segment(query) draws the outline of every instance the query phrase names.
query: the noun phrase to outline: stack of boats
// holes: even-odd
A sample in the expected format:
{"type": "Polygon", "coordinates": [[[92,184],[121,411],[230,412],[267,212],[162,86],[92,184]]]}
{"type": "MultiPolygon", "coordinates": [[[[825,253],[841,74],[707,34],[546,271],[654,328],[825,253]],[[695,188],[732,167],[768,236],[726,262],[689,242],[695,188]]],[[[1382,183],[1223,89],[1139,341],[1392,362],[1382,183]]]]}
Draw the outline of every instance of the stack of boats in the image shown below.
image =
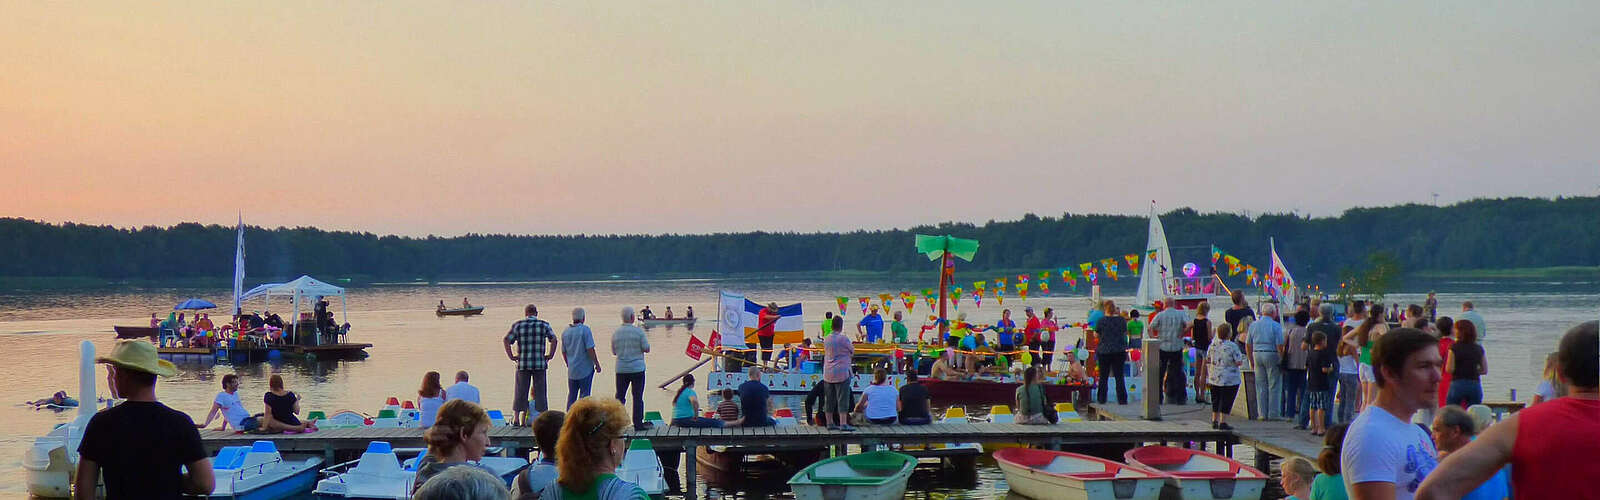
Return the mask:
{"type": "Polygon", "coordinates": [[[1199,450],[1161,446],[1147,446],[1128,451],[1124,463],[1068,452],[1021,448],[1002,449],[992,454],[1004,474],[1012,492],[1038,499],[1111,499],[1156,500],[1162,497],[1162,488],[1172,488],[1185,500],[1214,499],[1259,500],[1269,476],[1230,458],[1199,450]]]}

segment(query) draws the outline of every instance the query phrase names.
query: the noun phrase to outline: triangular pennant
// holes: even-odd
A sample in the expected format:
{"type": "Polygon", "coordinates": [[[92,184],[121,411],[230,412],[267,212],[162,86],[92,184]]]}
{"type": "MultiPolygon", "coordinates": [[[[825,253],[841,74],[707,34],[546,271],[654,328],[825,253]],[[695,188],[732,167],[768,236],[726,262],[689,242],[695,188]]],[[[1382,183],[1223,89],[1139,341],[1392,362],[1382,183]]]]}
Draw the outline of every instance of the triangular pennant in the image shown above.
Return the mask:
{"type": "Polygon", "coordinates": [[[1124,258],[1128,264],[1130,272],[1135,276],[1139,276],[1140,262],[1140,258],[1138,254],[1128,254],[1124,256],[1124,258]]]}
{"type": "Polygon", "coordinates": [[[1222,251],[1213,244],[1211,247],[1211,261],[1214,266],[1222,255],[1222,251]]]}

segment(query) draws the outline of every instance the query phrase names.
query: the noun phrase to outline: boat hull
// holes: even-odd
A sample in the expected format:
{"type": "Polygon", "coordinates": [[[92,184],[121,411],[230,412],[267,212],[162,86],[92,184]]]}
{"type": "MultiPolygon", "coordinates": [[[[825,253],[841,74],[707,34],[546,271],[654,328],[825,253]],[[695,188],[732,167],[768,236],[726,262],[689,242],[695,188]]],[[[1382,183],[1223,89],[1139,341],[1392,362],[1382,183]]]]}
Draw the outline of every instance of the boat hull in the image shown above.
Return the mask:
{"type": "Polygon", "coordinates": [[[918,461],[914,458],[897,453],[879,451],[834,458],[818,462],[798,472],[789,482],[792,492],[797,500],[896,500],[904,497],[907,482],[918,461]],[[898,463],[893,469],[859,469],[848,462],[862,457],[877,458],[888,458],[898,463]]]}
{"type": "Polygon", "coordinates": [[[154,340],[158,337],[159,329],[157,328],[138,326],[113,326],[117,339],[133,339],[148,338],[154,340]]]}
{"type": "Polygon", "coordinates": [[[670,325],[679,326],[689,326],[695,324],[696,318],[686,318],[664,319],[657,318],[653,319],[640,319],[639,322],[643,327],[664,326],[670,325]]]}
{"type": "Polygon", "coordinates": [[[480,315],[484,312],[484,307],[478,306],[480,307],[463,308],[436,310],[436,315],[441,317],[446,316],[465,316],[480,315]]]}
{"type": "Polygon", "coordinates": [[[278,500],[292,497],[308,492],[313,488],[321,463],[321,458],[314,458],[307,461],[293,473],[283,478],[230,493],[214,493],[210,498],[223,498],[245,500],[278,500]]]}
{"type": "Polygon", "coordinates": [[[1158,500],[1166,478],[1148,470],[1131,467],[1092,457],[1070,453],[1018,448],[998,451],[993,455],[1005,476],[1011,492],[1035,499],[1092,500],[1158,500]]]}
{"type": "Polygon", "coordinates": [[[1231,458],[1200,450],[1161,446],[1146,446],[1127,451],[1124,455],[1127,463],[1166,475],[1168,483],[1179,489],[1181,498],[1185,500],[1255,500],[1260,498],[1268,480],[1268,475],[1231,458]]]}

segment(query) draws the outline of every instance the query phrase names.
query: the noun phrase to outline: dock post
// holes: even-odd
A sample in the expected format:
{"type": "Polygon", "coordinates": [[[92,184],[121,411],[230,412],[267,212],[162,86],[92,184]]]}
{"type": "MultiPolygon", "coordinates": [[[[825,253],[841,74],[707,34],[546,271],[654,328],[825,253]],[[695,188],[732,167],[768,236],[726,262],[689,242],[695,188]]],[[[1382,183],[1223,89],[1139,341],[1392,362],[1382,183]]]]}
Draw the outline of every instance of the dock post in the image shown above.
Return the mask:
{"type": "Polygon", "coordinates": [[[1144,373],[1144,384],[1141,388],[1144,405],[1143,412],[1143,419],[1157,421],[1161,420],[1160,406],[1161,396],[1159,339],[1149,338],[1143,338],[1141,349],[1144,373]]]}
{"type": "Polygon", "coordinates": [[[688,441],[684,443],[685,463],[685,473],[684,492],[686,500],[694,500],[698,498],[696,490],[697,462],[697,447],[693,441],[688,441]]]}

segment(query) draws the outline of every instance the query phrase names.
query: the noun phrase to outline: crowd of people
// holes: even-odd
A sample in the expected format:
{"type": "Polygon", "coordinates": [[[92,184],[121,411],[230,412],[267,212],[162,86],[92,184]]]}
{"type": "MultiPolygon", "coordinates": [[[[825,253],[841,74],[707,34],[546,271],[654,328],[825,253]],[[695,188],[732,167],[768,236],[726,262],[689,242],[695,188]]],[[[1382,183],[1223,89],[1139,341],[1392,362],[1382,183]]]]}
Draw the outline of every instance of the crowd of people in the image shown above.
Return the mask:
{"type": "MultiPolygon", "coordinates": [[[[1600,461],[1562,459],[1600,454],[1600,392],[1596,321],[1572,327],[1546,361],[1545,373],[1530,407],[1496,424],[1485,413],[1480,378],[1489,372],[1481,344],[1483,318],[1466,302],[1458,318],[1430,317],[1426,308],[1405,308],[1395,328],[1385,322],[1387,308],[1353,301],[1347,319],[1338,324],[1330,304],[1306,303],[1283,321],[1275,303],[1262,305],[1258,314],[1236,294],[1222,321],[1212,324],[1208,307],[1190,313],[1174,308],[1160,310],[1146,323],[1106,300],[1093,316],[1102,403],[1114,389],[1120,403],[1128,397],[1121,376],[1131,340],[1153,337],[1161,350],[1161,397],[1174,404],[1186,403],[1185,385],[1196,384],[1196,403],[1211,403],[1213,425],[1224,430],[1246,368],[1256,373],[1260,419],[1290,421],[1321,437],[1328,446],[1318,461],[1285,461],[1282,486],[1297,498],[1499,498],[1508,490],[1522,498],[1572,497],[1573,481],[1600,476],[1600,461]],[[1203,373],[1187,375],[1180,352],[1192,347],[1203,373]],[[1410,423],[1418,414],[1432,425],[1410,423]]],[[[476,487],[519,494],[541,492],[540,498],[633,498],[639,488],[611,475],[627,450],[620,437],[630,428],[644,429],[642,391],[649,343],[628,307],[611,339],[617,380],[615,397],[588,397],[593,378],[602,370],[584,310],[577,307],[559,337],[531,304],[503,338],[506,354],[515,364],[514,425],[532,426],[541,450],[539,460],[507,490],[475,465],[487,444],[488,418],[465,371],[457,372],[454,385],[444,388],[439,371],[424,374],[416,400],[430,450],[416,480],[420,499],[476,487]],[[546,372],[558,351],[565,362],[569,393],[566,412],[548,410],[546,372]]],[[[226,374],[203,423],[160,404],[154,395],[157,378],[177,374],[149,342],[123,341],[99,361],[108,364],[113,395],[127,401],[96,415],[85,432],[78,484],[104,477],[108,490],[127,493],[210,490],[210,467],[195,431],[221,419],[218,428],[254,432],[316,432],[316,422],[300,418],[300,399],[277,374],[269,378],[259,412],[252,412],[239,395],[240,377],[226,374]]],[[[821,380],[805,398],[803,423],[846,432],[862,425],[931,423],[928,393],[913,369],[897,389],[883,367],[872,371],[872,383],[858,396],[851,391],[856,346],[838,315],[823,325],[821,380]]],[[[772,426],[778,419],[761,365],[751,365],[745,383],[721,394],[713,417],[704,416],[693,375],[685,375],[673,396],[671,425],[685,427],[772,426]]],[[[1050,338],[1029,336],[1036,319],[1043,334],[1054,320],[1051,310],[1038,317],[1025,309],[1029,322],[1019,331],[1006,315],[993,327],[974,328],[959,318],[952,326],[952,345],[991,333],[1012,338],[1011,346],[1046,346],[1050,338]]],[[[1041,383],[1043,363],[1029,363],[1013,396],[1017,423],[1047,423],[1050,404],[1041,383]]],[[[933,376],[951,376],[980,362],[946,355],[934,361],[933,376]]]]}

